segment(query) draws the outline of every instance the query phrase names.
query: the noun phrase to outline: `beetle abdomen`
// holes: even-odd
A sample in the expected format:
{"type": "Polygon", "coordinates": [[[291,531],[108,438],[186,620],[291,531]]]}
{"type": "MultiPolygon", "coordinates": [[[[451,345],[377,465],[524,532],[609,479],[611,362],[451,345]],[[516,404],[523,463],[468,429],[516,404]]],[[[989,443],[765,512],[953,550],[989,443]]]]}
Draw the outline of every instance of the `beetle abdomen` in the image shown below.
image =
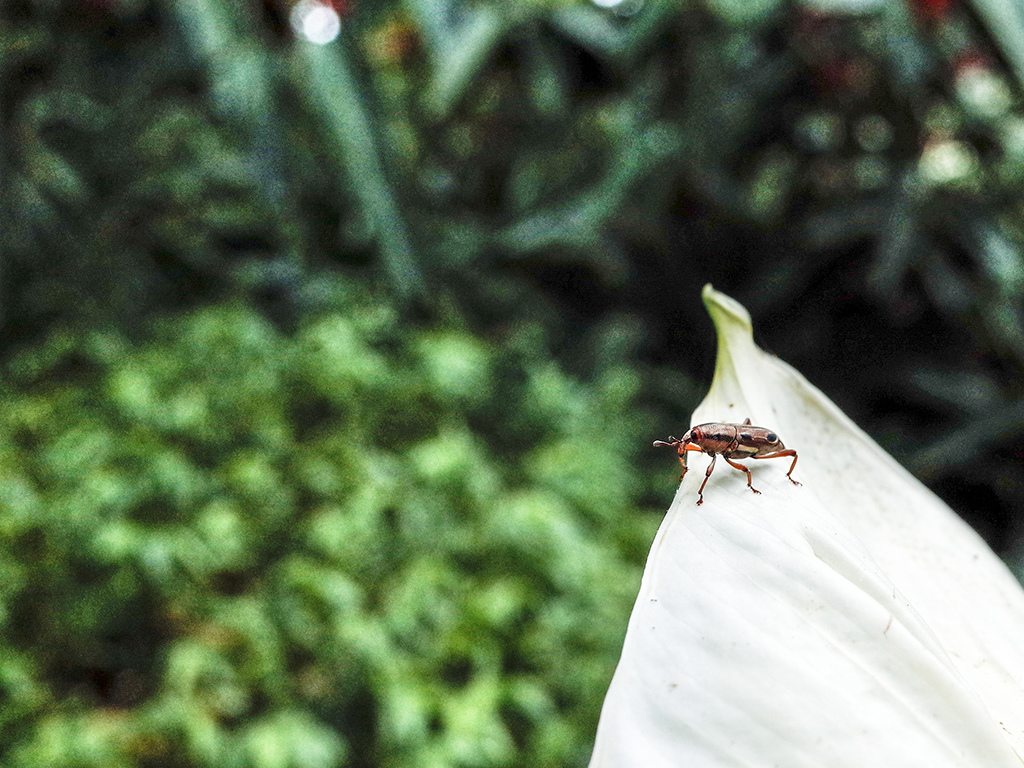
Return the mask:
{"type": "Polygon", "coordinates": [[[745,445],[741,443],[733,450],[723,453],[723,457],[730,459],[741,459],[748,458],[758,453],[759,449],[758,447],[750,445],[745,445]]]}

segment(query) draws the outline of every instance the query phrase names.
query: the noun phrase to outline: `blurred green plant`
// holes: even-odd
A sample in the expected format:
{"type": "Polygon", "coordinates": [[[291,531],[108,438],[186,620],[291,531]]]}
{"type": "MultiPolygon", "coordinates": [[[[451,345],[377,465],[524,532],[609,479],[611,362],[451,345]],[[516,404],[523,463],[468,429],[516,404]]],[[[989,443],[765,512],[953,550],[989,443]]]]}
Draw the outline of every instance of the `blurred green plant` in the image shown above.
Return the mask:
{"type": "Polygon", "coordinates": [[[607,356],[586,386],[549,362],[542,330],[524,326],[500,346],[480,340],[454,324],[409,333],[391,308],[352,289],[338,302],[348,309],[318,316],[288,338],[241,304],[215,307],[159,324],[153,343],[134,349],[112,332],[59,333],[13,360],[6,373],[0,427],[0,701],[0,761],[10,768],[144,766],[323,768],[334,766],[567,766],[584,764],[657,516],[636,509],[643,492],[631,466],[652,425],[633,411],[640,378],[622,359],[607,356]]]}
{"type": "MultiPolygon", "coordinates": [[[[0,4],[0,311],[9,371],[0,515],[9,556],[0,557],[9,653],[0,657],[2,759],[37,763],[77,750],[79,764],[191,765],[194,759],[286,765],[302,744],[320,745],[300,760],[359,764],[502,752],[542,762],[577,738],[597,704],[566,682],[595,676],[582,644],[584,589],[564,541],[617,569],[616,545],[636,563],[640,536],[606,517],[637,502],[631,449],[677,429],[712,358],[698,288],[710,279],[751,306],[766,346],[806,371],[891,452],[927,479],[1003,553],[1024,541],[1016,515],[1024,474],[1017,446],[1024,431],[1024,232],[1020,12],[1012,0],[884,0],[861,2],[624,0],[614,5],[572,0],[331,0],[341,35],[319,47],[291,27],[291,0],[14,0],[0,4]],[[324,272],[382,284],[390,297],[378,306],[321,288],[324,272]],[[659,419],[620,419],[625,402],[659,403],[659,419]],[[169,322],[148,347],[154,319],[209,305],[221,307],[169,322]],[[635,379],[641,361],[685,372],[635,379]],[[420,647],[418,637],[445,638],[442,651],[420,647]]],[[[598,626],[599,644],[611,649],[612,626],[598,626]]]]}

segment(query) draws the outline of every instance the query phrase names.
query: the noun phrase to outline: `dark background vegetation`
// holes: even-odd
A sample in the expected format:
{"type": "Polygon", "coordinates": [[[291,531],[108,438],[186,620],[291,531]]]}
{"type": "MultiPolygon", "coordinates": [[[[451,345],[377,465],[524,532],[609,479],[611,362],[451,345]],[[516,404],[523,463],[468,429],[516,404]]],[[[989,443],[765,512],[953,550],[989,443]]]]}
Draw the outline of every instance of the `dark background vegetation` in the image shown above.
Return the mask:
{"type": "Polygon", "coordinates": [[[793,364],[976,527],[1014,568],[1021,560],[1024,171],[1024,12],[1011,0],[671,0],[625,0],[611,9],[573,0],[333,0],[342,36],[323,47],[302,39],[289,0],[5,0],[0,6],[0,357],[0,762],[9,767],[284,768],[584,765],[649,543],[676,484],[671,460],[649,448],[652,439],[680,431],[711,377],[714,338],[698,294],[708,280],[750,308],[761,345],[793,364]]]}

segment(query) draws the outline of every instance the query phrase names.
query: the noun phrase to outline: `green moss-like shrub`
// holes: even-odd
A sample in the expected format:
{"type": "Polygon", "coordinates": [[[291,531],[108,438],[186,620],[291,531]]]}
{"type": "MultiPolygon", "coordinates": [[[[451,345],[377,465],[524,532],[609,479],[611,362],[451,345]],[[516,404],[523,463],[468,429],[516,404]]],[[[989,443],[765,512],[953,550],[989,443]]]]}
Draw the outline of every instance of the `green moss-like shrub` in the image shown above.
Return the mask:
{"type": "Polygon", "coordinates": [[[333,766],[571,766],[584,764],[657,516],[639,512],[632,453],[650,439],[650,423],[630,413],[639,381],[623,361],[606,356],[586,385],[551,363],[539,332],[525,327],[497,345],[455,327],[411,330],[387,307],[353,294],[345,311],[323,315],[287,336],[245,306],[227,304],[163,323],[142,347],[107,333],[61,334],[16,358],[5,373],[0,433],[0,761],[11,768],[89,767],[329,768],[333,766]]]}

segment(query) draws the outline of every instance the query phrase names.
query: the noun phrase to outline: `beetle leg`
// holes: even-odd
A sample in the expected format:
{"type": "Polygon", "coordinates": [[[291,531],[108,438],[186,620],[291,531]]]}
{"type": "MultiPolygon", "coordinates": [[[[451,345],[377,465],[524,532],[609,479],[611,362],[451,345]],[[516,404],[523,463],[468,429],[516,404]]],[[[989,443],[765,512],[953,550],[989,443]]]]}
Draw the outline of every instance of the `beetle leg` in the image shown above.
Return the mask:
{"type": "Polygon", "coordinates": [[[704,479],[698,491],[698,498],[697,505],[701,505],[703,501],[702,493],[715,465],[717,454],[712,454],[712,460],[709,465],[704,479]]]}
{"type": "Polygon", "coordinates": [[[757,459],[763,459],[783,457],[793,456],[793,460],[786,477],[793,483],[798,486],[802,484],[791,477],[791,474],[797,462],[798,456],[797,452],[791,448],[784,450],[768,454],[751,457],[757,459]]]}
{"type": "Polygon", "coordinates": [[[669,437],[670,442],[662,441],[654,441],[653,445],[656,447],[676,447],[681,467],[680,481],[682,480],[688,470],[686,458],[686,452],[691,451],[704,452],[698,445],[685,443],[674,437],[669,437]]]}
{"type": "Polygon", "coordinates": [[[722,456],[729,465],[736,469],[746,473],[748,481],[748,487],[754,494],[759,494],[762,493],[752,487],[752,477],[750,471],[746,466],[733,462],[728,457],[722,456]]]}
{"type": "Polygon", "coordinates": [[[681,442],[677,450],[682,470],[681,472],[680,479],[681,480],[688,470],[686,452],[691,451],[703,452],[703,449],[694,444],[683,444],[681,442]]]}

